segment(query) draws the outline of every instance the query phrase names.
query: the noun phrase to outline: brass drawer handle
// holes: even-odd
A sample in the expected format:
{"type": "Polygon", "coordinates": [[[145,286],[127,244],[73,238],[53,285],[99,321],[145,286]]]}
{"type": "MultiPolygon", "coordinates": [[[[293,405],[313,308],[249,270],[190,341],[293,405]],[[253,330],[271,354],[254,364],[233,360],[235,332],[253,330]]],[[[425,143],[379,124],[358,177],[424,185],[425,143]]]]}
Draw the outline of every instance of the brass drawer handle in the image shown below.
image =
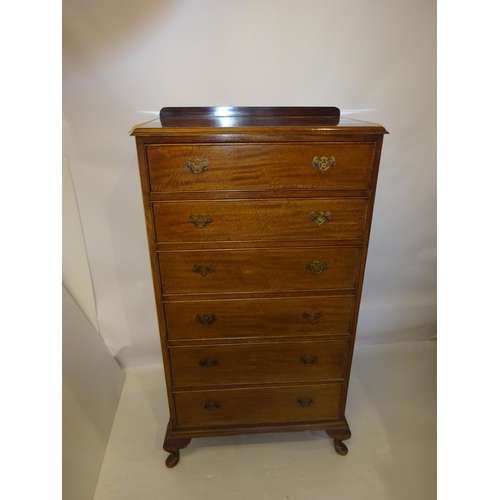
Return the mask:
{"type": "Polygon", "coordinates": [[[314,261],[308,261],[306,267],[306,269],[310,270],[312,274],[317,274],[321,273],[323,269],[327,268],[327,264],[326,262],[314,261]]]}
{"type": "Polygon", "coordinates": [[[331,214],[329,211],[325,212],[320,211],[318,212],[314,212],[314,211],[310,213],[310,220],[317,223],[319,227],[320,226],[325,222],[327,221],[331,221],[332,217],[331,218],[331,214]]]}
{"type": "Polygon", "coordinates": [[[311,311],[304,311],[302,315],[303,318],[312,323],[317,321],[317,320],[323,316],[322,311],[320,310],[315,310],[311,311]]]}
{"type": "Polygon", "coordinates": [[[206,368],[211,368],[215,366],[218,366],[219,364],[218,360],[213,358],[206,358],[208,359],[203,359],[199,360],[199,366],[206,368]]]}
{"type": "Polygon", "coordinates": [[[208,401],[203,405],[203,409],[208,410],[215,410],[220,408],[220,404],[218,402],[212,401],[208,401]]]}
{"type": "Polygon", "coordinates": [[[199,214],[197,215],[191,215],[189,219],[189,222],[196,226],[198,228],[203,228],[212,222],[212,217],[209,215],[203,215],[199,214]]]}
{"type": "Polygon", "coordinates": [[[197,158],[193,160],[192,161],[189,157],[186,161],[185,165],[192,173],[197,175],[209,169],[209,161],[206,159],[200,160],[202,159],[197,158]]]}
{"type": "Polygon", "coordinates": [[[313,402],[314,404],[314,399],[313,399],[309,397],[300,397],[295,401],[303,407],[309,407],[313,402]]]}
{"type": "Polygon", "coordinates": [[[333,156],[329,158],[325,156],[324,156],[320,158],[316,156],[317,157],[314,157],[312,162],[312,166],[319,169],[322,173],[324,173],[330,169],[332,167],[336,165],[336,160],[333,156]]]}
{"type": "Polygon", "coordinates": [[[204,326],[208,326],[215,322],[217,318],[215,314],[205,314],[201,315],[197,315],[196,317],[196,321],[202,325],[204,326]]]}
{"type": "Polygon", "coordinates": [[[213,265],[199,264],[201,265],[194,265],[193,270],[196,273],[200,273],[204,278],[207,274],[212,273],[216,270],[215,269],[213,265]]]}
{"type": "Polygon", "coordinates": [[[312,365],[318,361],[318,359],[317,355],[309,354],[310,355],[305,355],[300,357],[299,361],[303,363],[303,364],[307,366],[311,366],[312,365]]]}

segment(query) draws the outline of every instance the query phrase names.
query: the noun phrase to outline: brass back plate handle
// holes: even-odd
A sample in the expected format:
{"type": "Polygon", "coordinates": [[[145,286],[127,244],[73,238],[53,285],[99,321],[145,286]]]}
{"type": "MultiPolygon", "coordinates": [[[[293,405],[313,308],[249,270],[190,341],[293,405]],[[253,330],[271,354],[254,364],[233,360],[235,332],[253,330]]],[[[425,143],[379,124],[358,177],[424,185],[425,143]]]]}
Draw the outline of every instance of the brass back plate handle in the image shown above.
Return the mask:
{"type": "Polygon", "coordinates": [[[302,315],[303,318],[312,323],[317,321],[317,320],[323,316],[323,314],[321,310],[313,310],[309,311],[304,311],[302,315]]]}
{"type": "Polygon", "coordinates": [[[209,215],[203,215],[199,214],[197,215],[191,215],[189,218],[189,222],[191,223],[198,228],[203,228],[212,222],[212,217],[209,215]]]}
{"type": "Polygon", "coordinates": [[[203,409],[208,410],[215,410],[220,408],[220,404],[218,402],[212,401],[208,401],[203,405],[203,409]]]}
{"type": "Polygon", "coordinates": [[[204,326],[208,326],[210,325],[217,320],[217,318],[215,314],[204,314],[202,315],[197,315],[196,317],[196,321],[202,325],[204,326]]]}
{"type": "Polygon", "coordinates": [[[320,226],[327,221],[331,221],[332,219],[331,214],[329,211],[325,212],[321,211],[317,212],[312,211],[309,218],[311,221],[316,222],[317,225],[320,226]]]}
{"type": "Polygon", "coordinates": [[[311,366],[312,365],[318,361],[318,356],[316,355],[311,354],[307,355],[304,355],[299,358],[299,361],[303,363],[303,364],[307,366],[311,366]]]}
{"type": "Polygon", "coordinates": [[[308,269],[311,273],[316,274],[320,274],[324,268],[325,269],[327,267],[327,263],[326,262],[314,261],[308,261],[306,265],[306,269],[308,269]]]}
{"type": "Polygon", "coordinates": [[[312,404],[314,403],[314,399],[313,399],[309,397],[300,397],[295,401],[303,407],[308,407],[312,404]]]}
{"type": "Polygon", "coordinates": [[[218,360],[213,358],[205,358],[207,359],[203,359],[199,360],[199,364],[201,367],[210,368],[215,367],[213,366],[218,366],[219,364],[218,360]]]}
{"type": "Polygon", "coordinates": [[[336,165],[336,160],[334,156],[333,156],[329,158],[325,156],[324,156],[320,158],[316,156],[317,157],[314,157],[312,162],[312,166],[319,169],[320,172],[324,173],[328,171],[328,170],[336,165]]]}
{"type": "Polygon", "coordinates": [[[209,163],[208,159],[201,159],[197,158],[193,160],[187,157],[185,165],[192,173],[197,175],[209,169],[209,163]]]}
{"type": "Polygon", "coordinates": [[[214,273],[215,269],[213,265],[200,264],[198,265],[194,265],[193,270],[193,272],[201,274],[204,277],[210,273],[214,273]]]}

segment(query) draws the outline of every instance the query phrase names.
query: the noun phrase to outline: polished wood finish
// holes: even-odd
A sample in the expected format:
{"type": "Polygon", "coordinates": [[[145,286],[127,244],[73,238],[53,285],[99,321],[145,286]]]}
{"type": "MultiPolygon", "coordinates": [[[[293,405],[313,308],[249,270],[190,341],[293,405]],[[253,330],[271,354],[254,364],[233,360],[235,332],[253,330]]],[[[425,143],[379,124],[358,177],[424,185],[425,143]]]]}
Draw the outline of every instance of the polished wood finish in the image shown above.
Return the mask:
{"type": "Polygon", "coordinates": [[[343,379],[349,345],[349,341],[309,341],[309,342],[220,345],[206,345],[198,347],[171,347],[170,352],[170,359],[173,377],[173,387],[233,385],[273,382],[330,381],[343,379]]]}
{"type": "Polygon", "coordinates": [[[358,280],[361,251],[358,247],[308,247],[299,249],[291,248],[284,249],[272,248],[253,250],[230,250],[167,252],[158,252],[159,269],[163,294],[219,293],[296,290],[355,289],[358,280]],[[317,267],[324,263],[323,270],[317,267]]]}
{"type": "Polygon", "coordinates": [[[233,299],[171,301],[164,303],[165,316],[167,320],[167,340],[214,339],[233,339],[254,337],[258,338],[275,337],[291,337],[301,335],[349,335],[354,305],[355,296],[305,296],[297,298],[233,299]],[[204,324],[196,318],[205,315],[216,318],[208,324],[204,324]]]}
{"type": "Polygon", "coordinates": [[[164,448],[170,453],[166,467],[174,467],[191,438],[254,432],[324,430],[332,438],[337,454],[346,455],[350,430],[344,415],[357,323],[384,128],[379,125],[339,117],[338,108],[164,108],[159,119],[133,129],[136,140],[170,413],[164,448]]]}
{"type": "Polygon", "coordinates": [[[321,198],[304,200],[260,200],[257,206],[255,200],[192,201],[188,202],[156,202],[152,204],[155,221],[156,242],[161,243],[191,243],[214,242],[303,240],[359,240],[363,238],[367,206],[367,198],[351,198],[341,199],[321,198]]]}
{"type": "Polygon", "coordinates": [[[179,392],[175,393],[175,398],[178,415],[178,423],[180,427],[203,427],[242,424],[261,424],[281,422],[298,422],[333,419],[337,417],[342,384],[320,384],[285,387],[235,389],[179,392]],[[297,401],[302,398],[308,398],[313,401],[309,404],[302,404],[297,401]],[[207,403],[212,403],[210,409],[204,408],[207,403]]]}
{"type": "Polygon", "coordinates": [[[293,118],[301,119],[322,118],[329,120],[330,125],[338,124],[340,117],[340,110],[336,107],[223,107],[184,107],[180,108],[172,107],[166,107],[161,109],[159,115],[161,123],[165,127],[169,127],[188,126],[185,121],[195,119],[199,120],[202,119],[209,120],[215,118],[230,118],[242,120],[273,120],[274,122],[278,119],[282,120],[293,118]]]}
{"type": "Polygon", "coordinates": [[[308,189],[313,190],[336,189],[368,189],[370,185],[375,143],[360,144],[340,143],[291,144],[251,145],[189,145],[185,146],[155,145],[147,145],[147,163],[159,166],[150,172],[151,191],[164,192],[243,191],[267,191],[279,189],[308,189]],[[323,173],[311,163],[315,157],[334,157],[337,164],[323,173]],[[209,165],[207,169],[196,175],[186,167],[187,159],[207,161],[209,165]]]}

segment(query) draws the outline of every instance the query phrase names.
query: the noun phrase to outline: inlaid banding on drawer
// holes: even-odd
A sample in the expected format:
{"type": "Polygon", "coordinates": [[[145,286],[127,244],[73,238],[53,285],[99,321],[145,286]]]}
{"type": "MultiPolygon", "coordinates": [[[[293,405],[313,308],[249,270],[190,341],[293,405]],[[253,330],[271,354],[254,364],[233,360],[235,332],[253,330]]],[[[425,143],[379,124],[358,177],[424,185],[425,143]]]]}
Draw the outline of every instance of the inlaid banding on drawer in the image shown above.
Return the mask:
{"type": "Polygon", "coordinates": [[[342,380],[349,347],[349,341],[317,341],[313,342],[290,342],[284,343],[246,344],[185,347],[174,347],[168,348],[172,373],[172,381],[174,387],[264,383],[275,382],[325,381],[342,380]]]}
{"type": "Polygon", "coordinates": [[[361,253],[361,249],[357,247],[313,247],[307,248],[224,250],[163,252],[157,252],[163,294],[190,294],[246,292],[339,289],[356,289],[361,253]],[[322,269],[320,273],[313,272],[315,262],[320,263],[322,269]],[[209,273],[193,272],[199,268],[210,269],[209,273]]]}
{"type": "Polygon", "coordinates": [[[154,192],[187,192],[244,190],[242,191],[262,191],[276,189],[368,189],[370,184],[375,147],[375,143],[320,143],[268,144],[170,145],[147,145],[147,158],[149,170],[150,189],[154,192]],[[335,158],[334,165],[324,171],[313,164],[315,158],[335,158]],[[188,166],[196,161],[210,166],[195,175],[188,166]]]}
{"type": "Polygon", "coordinates": [[[338,418],[340,397],[342,384],[335,384],[304,385],[293,387],[236,389],[184,392],[179,392],[174,395],[177,412],[177,422],[179,427],[213,426],[229,424],[255,424],[262,423],[325,420],[338,418]],[[310,401],[312,403],[303,405],[299,402],[310,401]]]}
{"type": "Polygon", "coordinates": [[[261,337],[278,336],[348,334],[350,330],[352,314],[355,298],[351,296],[328,297],[323,296],[296,298],[236,299],[197,301],[173,301],[163,304],[167,325],[167,336],[169,340],[212,339],[247,337],[261,337]]]}
{"type": "Polygon", "coordinates": [[[361,239],[363,235],[368,202],[365,198],[327,199],[313,199],[304,200],[250,200],[169,202],[156,202],[152,204],[155,223],[156,239],[158,243],[181,243],[247,241],[257,240],[262,241],[291,241],[299,239],[312,240],[328,240],[361,239]]]}

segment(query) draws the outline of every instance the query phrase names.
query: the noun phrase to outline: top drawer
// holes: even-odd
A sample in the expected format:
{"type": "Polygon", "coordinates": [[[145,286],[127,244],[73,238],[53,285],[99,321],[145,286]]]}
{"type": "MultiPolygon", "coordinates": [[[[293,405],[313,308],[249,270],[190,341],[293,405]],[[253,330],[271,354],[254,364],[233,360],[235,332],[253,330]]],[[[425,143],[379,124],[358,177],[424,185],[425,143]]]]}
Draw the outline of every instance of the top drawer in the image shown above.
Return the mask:
{"type": "Polygon", "coordinates": [[[277,189],[314,189],[318,190],[339,189],[366,189],[370,187],[371,173],[375,147],[374,143],[318,143],[296,144],[258,144],[178,145],[148,145],[146,151],[149,169],[150,189],[154,192],[174,192],[233,191],[261,191],[277,189]]]}

